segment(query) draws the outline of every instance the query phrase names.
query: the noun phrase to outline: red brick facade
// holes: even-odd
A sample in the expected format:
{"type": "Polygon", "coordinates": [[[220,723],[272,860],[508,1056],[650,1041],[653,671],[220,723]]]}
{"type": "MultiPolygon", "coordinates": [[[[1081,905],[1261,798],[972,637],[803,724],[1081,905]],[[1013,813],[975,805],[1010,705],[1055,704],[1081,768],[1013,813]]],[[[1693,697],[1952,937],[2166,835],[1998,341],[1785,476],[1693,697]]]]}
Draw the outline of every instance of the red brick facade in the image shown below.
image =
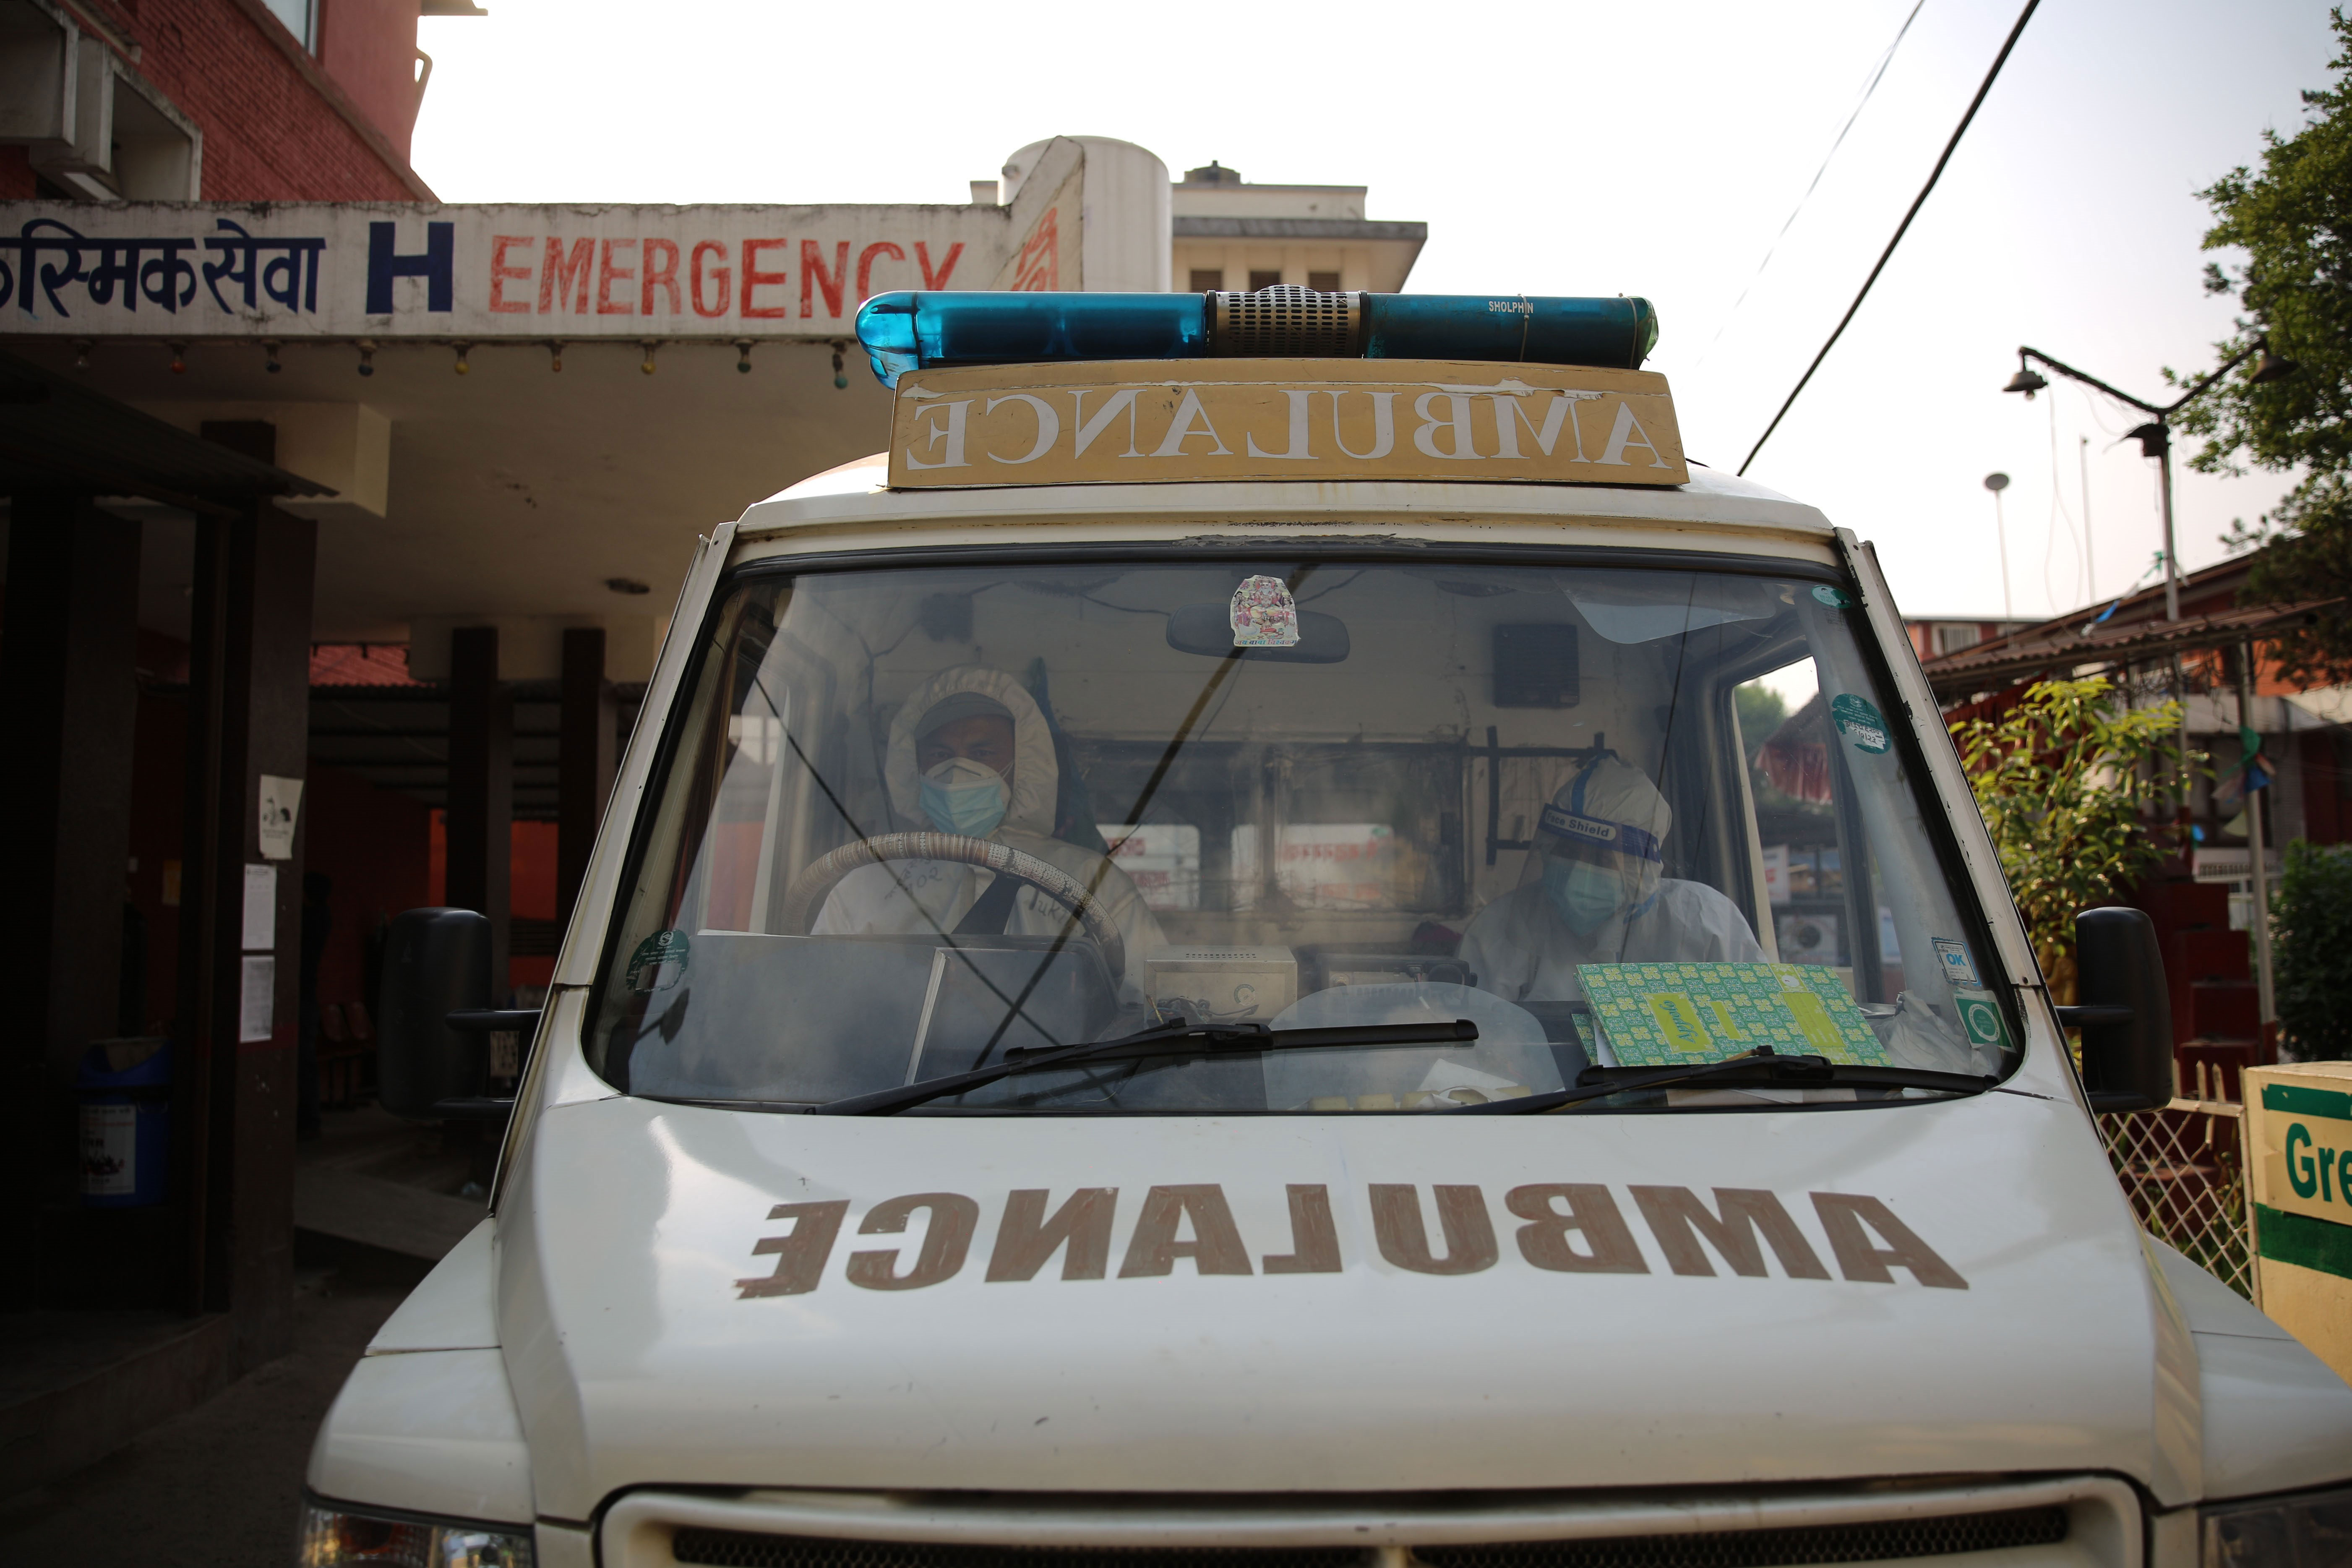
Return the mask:
{"type": "MultiPolygon", "coordinates": [[[[85,24],[85,46],[96,47],[100,29],[140,46],[135,69],[203,131],[201,195],[206,201],[289,200],[427,200],[432,194],[407,166],[405,156],[415,110],[415,74],[416,0],[318,0],[326,65],[309,55],[257,0],[63,0],[85,24]]],[[[37,195],[34,172],[22,148],[0,147],[0,198],[26,199],[37,195]]]]}

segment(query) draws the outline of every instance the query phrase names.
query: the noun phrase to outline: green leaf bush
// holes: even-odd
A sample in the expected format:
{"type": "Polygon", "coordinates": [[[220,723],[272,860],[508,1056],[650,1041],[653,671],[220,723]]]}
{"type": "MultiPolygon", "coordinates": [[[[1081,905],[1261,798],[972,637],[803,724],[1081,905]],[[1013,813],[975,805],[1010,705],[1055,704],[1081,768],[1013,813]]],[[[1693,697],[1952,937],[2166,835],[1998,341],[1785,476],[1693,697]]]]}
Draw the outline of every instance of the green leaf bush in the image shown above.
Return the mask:
{"type": "Polygon", "coordinates": [[[2273,902],[2274,996],[2282,1034],[2301,1060],[2352,1060],[2352,846],[2318,846],[2298,839],[2287,847],[2282,884],[2273,902]]]}

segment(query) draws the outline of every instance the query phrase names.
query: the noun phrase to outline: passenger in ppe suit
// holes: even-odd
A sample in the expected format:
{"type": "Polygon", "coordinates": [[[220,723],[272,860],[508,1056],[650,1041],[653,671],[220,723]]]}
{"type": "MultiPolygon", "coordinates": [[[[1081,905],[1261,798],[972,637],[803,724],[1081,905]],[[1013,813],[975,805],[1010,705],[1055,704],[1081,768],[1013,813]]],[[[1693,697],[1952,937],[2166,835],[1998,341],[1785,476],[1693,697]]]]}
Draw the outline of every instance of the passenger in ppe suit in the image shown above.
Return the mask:
{"type": "MultiPolygon", "coordinates": [[[[1059,772],[1048,725],[1034,700],[1013,677],[993,669],[962,666],[938,673],[912,694],[892,721],[883,767],[893,806],[902,816],[942,831],[993,840],[1048,862],[1092,891],[1126,943],[1126,973],[1117,979],[1123,1005],[1142,1003],[1145,956],[1166,944],[1160,927],[1129,877],[1100,854],[1049,837],[1055,822],[1059,772]]],[[[861,868],[841,880],[820,910],[813,935],[956,932],[997,880],[994,873],[959,862],[898,861],[861,868]]],[[[1015,879],[1017,889],[1001,916],[983,909],[979,922],[988,931],[1049,937],[1061,932],[1070,919],[1059,900],[1015,879]]]]}
{"type": "Polygon", "coordinates": [[[1604,752],[1580,770],[1544,809],[1524,884],[1485,908],[1473,921],[1458,950],[1479,987],[1515,1002],[1582,1000],[1575,967],[1580,963],[1670,962],[1762,962],[1765,957],[1747,921],[1729,899],[1706,884],[1662,878],[1662,843],[1671,825],[1671,810],[1648,777],[1611,752],[1604,752]]]}

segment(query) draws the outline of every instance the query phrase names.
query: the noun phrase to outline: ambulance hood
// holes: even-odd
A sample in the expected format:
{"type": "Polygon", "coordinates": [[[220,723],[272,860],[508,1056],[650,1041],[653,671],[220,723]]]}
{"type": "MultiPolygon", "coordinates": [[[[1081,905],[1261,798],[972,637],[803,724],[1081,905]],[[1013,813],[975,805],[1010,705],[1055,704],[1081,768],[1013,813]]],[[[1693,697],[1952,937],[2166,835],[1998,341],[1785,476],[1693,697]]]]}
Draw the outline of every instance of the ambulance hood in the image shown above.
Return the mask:
{"type": "Polygon", "coordinates": [[[1507,1118],[823,1118],[678,1107],[619,1097],[543,1111],[500,1205],[499,1322],[544,1516],[584,1518],[618,1489],[637,1485],[1217,1493],[1588,1488],[1983,1472],[2116,1471],[2177,1497],[2195,1486],[2196,1367],[2098,1146],[2073,1105],[1996,1092],[1961,1100],[1868,1110],[1507,1118]],[[1736,1273],[1705,1233],[1727,1213],[1753,1242],[1752,1276],[1736,1273]],[[1057,1217],[1073,1241],[1045,1255],[1057,1217]],[[1571,1267],[1597,1252],[1615,1271],[1571,1267]]]}

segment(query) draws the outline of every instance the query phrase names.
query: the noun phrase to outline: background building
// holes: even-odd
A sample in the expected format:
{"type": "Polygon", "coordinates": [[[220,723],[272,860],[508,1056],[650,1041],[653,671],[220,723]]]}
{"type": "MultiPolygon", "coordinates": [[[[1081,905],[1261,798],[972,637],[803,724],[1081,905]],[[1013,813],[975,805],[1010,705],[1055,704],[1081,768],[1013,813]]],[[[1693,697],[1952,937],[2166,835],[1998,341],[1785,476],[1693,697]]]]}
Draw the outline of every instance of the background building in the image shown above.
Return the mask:
{"type": "MultiPolygon", "coordinates": [[[[0,0],[0,492],[7,509],[0,664],[19,715],[0,770],[17,829],[0,916],[20,977],[0,1071],[7,1085],[0,1310],[26,1313],[3,1358],[30,1368],[0,1400],[19,1488],[75,1467],[288,1347],[296,1226],[430,1254],[479,1218],[462,1145],[419,1187],[299,1142],[308,1104],[365,1095],[381,930],[401,909],[443,901],[488,914],[511,985],[542,984],[672,602],[700,534],[800,479],[881,447],[889,408],[853,340],[859,302],[887,289],[1168,289],[1174,247],[1168,170],[1150,152],[1106,139],[1054,137],[1017,150],[969,205],[438,206],[404,156],[430,66],[415,50],[415,0],[0,0]],[[169,1139],[142,1154],[79,1105],[104,1082],[168,1116],[169,1139]]],[[[1422,226],[1367,224],[1356,216],[1297,216],[1297,190],[1243,225],[1234,267],[1339,271],[1346,287],[1400,287],[1422,226]]]]}
{"type": "Polygon", "coordinates": [[[1423,222],[1369,222],[1365,216],[1367,186],[1251,184],[1215,162],[1192,170],[1172,189],[1172,277],[1178,287],[1191,291],[1246,290],[1278,285],[1307,287],[1321,291],[1401,291],[1427,237],[1423,222]]]}

